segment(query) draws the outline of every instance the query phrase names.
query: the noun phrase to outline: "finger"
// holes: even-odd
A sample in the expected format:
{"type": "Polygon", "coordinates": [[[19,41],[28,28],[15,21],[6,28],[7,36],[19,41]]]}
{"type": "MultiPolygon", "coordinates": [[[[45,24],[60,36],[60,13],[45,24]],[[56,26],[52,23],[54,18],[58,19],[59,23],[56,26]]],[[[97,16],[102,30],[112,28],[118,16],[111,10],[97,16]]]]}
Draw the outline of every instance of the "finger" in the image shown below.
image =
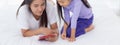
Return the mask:
{"type": "Polygon", "coordinates": [[[73,42],[77,39],[72,39],[72,43],[73,42]]]}
{"type": "Polygon", "coordinates": [[[71,38],[68,38],[68,41],[71,42],[71,38]]]}
{"type": "Polygon", "coordinates": [[[69,38],[69,42],[73,42],[74,40],[75,39],[69,38]]]}
{"type": "Polygon", "coordinates": [[[73,39],[70,41],[73,42],[75,40],[73,39]]]}

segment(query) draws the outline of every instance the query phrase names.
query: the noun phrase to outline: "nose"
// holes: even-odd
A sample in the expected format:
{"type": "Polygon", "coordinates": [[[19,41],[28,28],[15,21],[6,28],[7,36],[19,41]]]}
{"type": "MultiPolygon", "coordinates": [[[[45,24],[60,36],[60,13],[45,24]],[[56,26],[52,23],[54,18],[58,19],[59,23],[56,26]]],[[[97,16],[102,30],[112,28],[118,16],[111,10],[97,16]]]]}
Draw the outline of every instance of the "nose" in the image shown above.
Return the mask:
{"type": "Polygon", "coordinates": [[[41,13],[43,9],[40,5],[38,8],[39,13],[40,11],[41,13]]]}

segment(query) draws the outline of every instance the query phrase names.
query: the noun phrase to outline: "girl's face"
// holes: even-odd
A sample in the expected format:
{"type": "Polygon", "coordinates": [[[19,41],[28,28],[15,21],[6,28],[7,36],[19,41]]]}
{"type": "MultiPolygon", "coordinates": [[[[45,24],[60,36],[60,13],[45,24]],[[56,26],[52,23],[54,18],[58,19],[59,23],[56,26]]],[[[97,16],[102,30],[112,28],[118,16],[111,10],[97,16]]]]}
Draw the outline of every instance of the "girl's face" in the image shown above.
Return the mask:
{"type": "Polygon", "coordinates": [[[30,4],[30,8],[33,14],[33,15],[37,16],[41,16],[42,14],[45,9],[45,0],[32,0],[34,1],[30,4]]]}
{"type": "Polygon", "coordinates": [[[57,0],[60,5],[60,6],[65,7],[66,7],[70,4],[71,0],[57,0]]]}

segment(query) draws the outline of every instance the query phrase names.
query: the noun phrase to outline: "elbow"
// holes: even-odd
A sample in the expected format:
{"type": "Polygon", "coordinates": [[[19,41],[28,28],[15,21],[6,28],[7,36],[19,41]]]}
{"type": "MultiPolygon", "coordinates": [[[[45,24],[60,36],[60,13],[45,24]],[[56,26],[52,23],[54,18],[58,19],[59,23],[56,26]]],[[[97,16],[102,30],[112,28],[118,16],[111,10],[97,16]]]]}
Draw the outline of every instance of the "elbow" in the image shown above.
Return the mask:
{"type": "Polygon", "coordinates": [[[29,37],[33,36],[33,35],[27,32],[30,30],[22,30],[22,36],[25,37],[29,37]]]}
{"type": "Polygon", "coordinates": [[[51,29],[58,29],[57,23],[55,23],[51,25],[51,29]]]}
{"type": "Polygon", "coordinates": [[[23,33],[22,36],[25,37],[29,37],[27,35],[23,33]]]}
{"type": "Polygon", "coordinates": [[[31,34],[23,33],[22,36],[25,37],[30,37],[34,35],[31,34]]]}

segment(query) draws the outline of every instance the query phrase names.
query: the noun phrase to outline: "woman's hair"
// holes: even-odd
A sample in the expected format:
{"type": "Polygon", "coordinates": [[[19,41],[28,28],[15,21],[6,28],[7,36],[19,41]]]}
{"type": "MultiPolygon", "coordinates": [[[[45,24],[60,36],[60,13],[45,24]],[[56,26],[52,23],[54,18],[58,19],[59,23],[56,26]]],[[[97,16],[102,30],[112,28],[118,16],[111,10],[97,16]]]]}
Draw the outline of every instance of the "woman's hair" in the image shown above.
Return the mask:
{"type": "MultiPolygon", "coordinates": [[[[58,9],[59,19],[61,18],[64,22],[64,23],[68,25],[68,24],[63,17],[62,13],[63,15],[62,11],[62,7],[58,4],[58,1],[57,3],[58,7],[57,5],[58,9]]],[[[81,0],[83,3],[87,8],[91,8],[91,7],[87,0],[81,0]]]]}
{"type": "MultiPolygon", "coordinates": [[[[43,27],[47,27],[48,23],[47,15],[46,10],[44,10],[41,16],[39,17],[41,17],[40,21],[40,25],[38,26],[43,27]]],[[[28,4],[28,8],[31,13],[33,13],[31,10],[30,6],[31,4],[34,0],[24,0],[18,9],[16,15],[18,15],[19,11],[19,10],[22,6],[26,4],[27,6],[28,4]]],[[[46,2],[46,0],[45,0],[45,4],[46,2]]]]}

